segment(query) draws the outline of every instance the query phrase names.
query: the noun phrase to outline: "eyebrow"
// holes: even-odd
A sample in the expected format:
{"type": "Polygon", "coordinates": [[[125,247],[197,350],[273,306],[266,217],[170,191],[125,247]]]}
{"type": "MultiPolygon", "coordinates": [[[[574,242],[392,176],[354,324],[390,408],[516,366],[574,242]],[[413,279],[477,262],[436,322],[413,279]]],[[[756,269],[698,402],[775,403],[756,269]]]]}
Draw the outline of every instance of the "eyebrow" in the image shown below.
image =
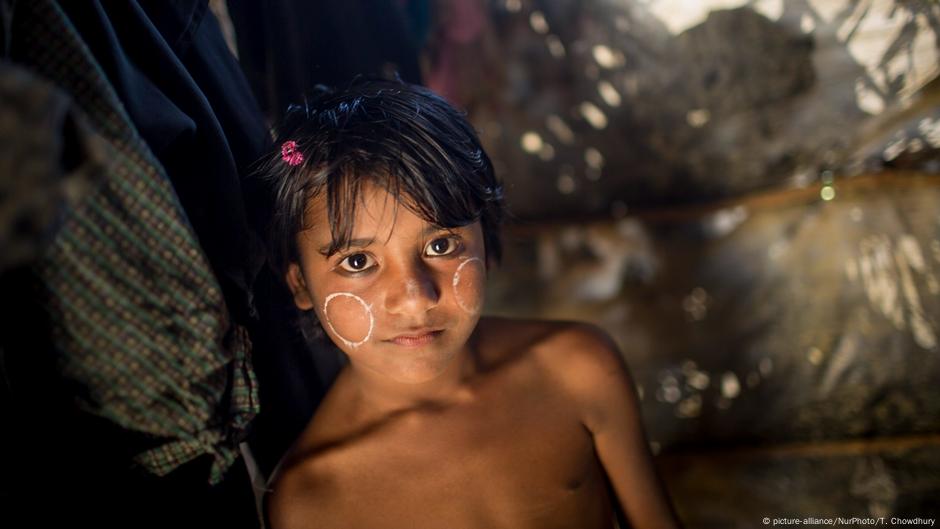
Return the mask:
{"type": "Polygon", "coordinates": [[[455,234],[454,228],[450,228],[442,227],[430,224],[424,228],[421,233],[421,237],[426,237],[432,234],[439,232],[446,232],[451,234],[455,234]]]}
{"type": "MultiPolygon", "coordinates": [[[[424,238],[438,232],[445,232],[456,236],[455,228],[440,227],[429,223],[422,231],[420,235],[423,239],[424,238]]],[[[366,248],[375,242],[375,238],[357,238],[349,241],[344,247],[344,249],[355,248],[366,248]]],[[[318,251],[321,255],[330,256],[330,250],[332,246],[332,243],[327,243],[319,248],[318,251]]]]}
{"type": "MultiPolygon", "coordinates": [[[[346,249],[351,248],[364,248],[370,246],[374,242],[374,238],[360,238],[351,240],[342,248],[346,249]]],[[[321,246],[318,250],[319,253],[325,256],[329,256],[332,245],[332,242],[321,246]]]]}

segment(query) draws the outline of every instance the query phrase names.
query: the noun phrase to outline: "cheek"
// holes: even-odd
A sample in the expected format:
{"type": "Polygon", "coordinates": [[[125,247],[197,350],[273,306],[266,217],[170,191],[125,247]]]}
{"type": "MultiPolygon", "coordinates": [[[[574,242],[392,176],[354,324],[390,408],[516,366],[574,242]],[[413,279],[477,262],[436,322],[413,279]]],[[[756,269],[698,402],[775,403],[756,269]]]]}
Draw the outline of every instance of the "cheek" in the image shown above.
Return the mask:
{"type": "Polygon", "coordinates": [[[473,257],[463,261],[454,272],[452,284],[456,302],[466,313],[475,314],[481,310],[483,301],[483,289],[485,282],[485,266],[480,258],[473,257]]]}
{"type": "Polygon", "coordinates": [[[324,301],[323,310],[325,323],[336,337],[346,345],[350,347],[355,347],[366,342],[371,336],[374,325],[374,318],[370,306],[361,298],[353,294],[340,292],[328,295],[324,301]]]}

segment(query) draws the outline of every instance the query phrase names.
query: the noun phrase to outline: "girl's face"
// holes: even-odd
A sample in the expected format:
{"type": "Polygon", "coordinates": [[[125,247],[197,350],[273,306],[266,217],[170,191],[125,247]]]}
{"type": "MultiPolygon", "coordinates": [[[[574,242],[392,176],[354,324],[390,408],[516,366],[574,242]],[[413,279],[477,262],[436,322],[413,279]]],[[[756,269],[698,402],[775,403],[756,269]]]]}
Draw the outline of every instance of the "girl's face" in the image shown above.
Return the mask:
{"type": "Polygon", "coordinates": [[[482,229],[479,222],[461,228],[439,229],[416,215],[379,186],[366,184],[356,212],[350,246],[329,257],[325,254],[332,241],[324,196],[315,197],[308,206],[305,225],[314,227],[297,234],[301,262],[290,264],[286,278],[297,306],[303,310],[313,309],[327,334],[349,357],[352,363],[400,382],[418,383],[430,380],[441,374],[467,342],[480,317],[486,274],[482,229]]]}

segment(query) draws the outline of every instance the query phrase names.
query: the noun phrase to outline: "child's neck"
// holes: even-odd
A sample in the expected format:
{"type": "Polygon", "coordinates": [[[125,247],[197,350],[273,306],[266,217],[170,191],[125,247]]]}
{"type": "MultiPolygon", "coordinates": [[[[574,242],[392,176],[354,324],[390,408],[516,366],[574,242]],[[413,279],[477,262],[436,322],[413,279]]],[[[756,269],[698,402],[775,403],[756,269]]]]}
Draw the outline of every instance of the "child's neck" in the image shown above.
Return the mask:
{"type": "Polygon", "coordinates": [[[441,374],[427,381],[416,383],[400,382],[366,368],[349,364],[349,376],[356,389],[359,410],[365,418],[380,418],[403,412],[414,411],[429,406],[445,406],[467,401],[473,397],[467,382],[477,370],[476,355],[468,343],[459,351],[441,374]]]}

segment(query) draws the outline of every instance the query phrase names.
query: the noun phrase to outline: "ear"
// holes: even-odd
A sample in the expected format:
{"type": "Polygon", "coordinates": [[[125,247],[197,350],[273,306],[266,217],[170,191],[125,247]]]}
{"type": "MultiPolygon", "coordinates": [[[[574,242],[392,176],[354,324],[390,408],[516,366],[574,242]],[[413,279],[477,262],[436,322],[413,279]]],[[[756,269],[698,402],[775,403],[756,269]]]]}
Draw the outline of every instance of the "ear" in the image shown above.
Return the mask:
{"type": "Polygon", "coordinates": [[[311,310],[314,306],[313,300],[306,286],[306,283],[301,270],[297,263],[290,263],[285,278],[290,290],[292,292],[295,304],[300,310],[311,310]]]}

